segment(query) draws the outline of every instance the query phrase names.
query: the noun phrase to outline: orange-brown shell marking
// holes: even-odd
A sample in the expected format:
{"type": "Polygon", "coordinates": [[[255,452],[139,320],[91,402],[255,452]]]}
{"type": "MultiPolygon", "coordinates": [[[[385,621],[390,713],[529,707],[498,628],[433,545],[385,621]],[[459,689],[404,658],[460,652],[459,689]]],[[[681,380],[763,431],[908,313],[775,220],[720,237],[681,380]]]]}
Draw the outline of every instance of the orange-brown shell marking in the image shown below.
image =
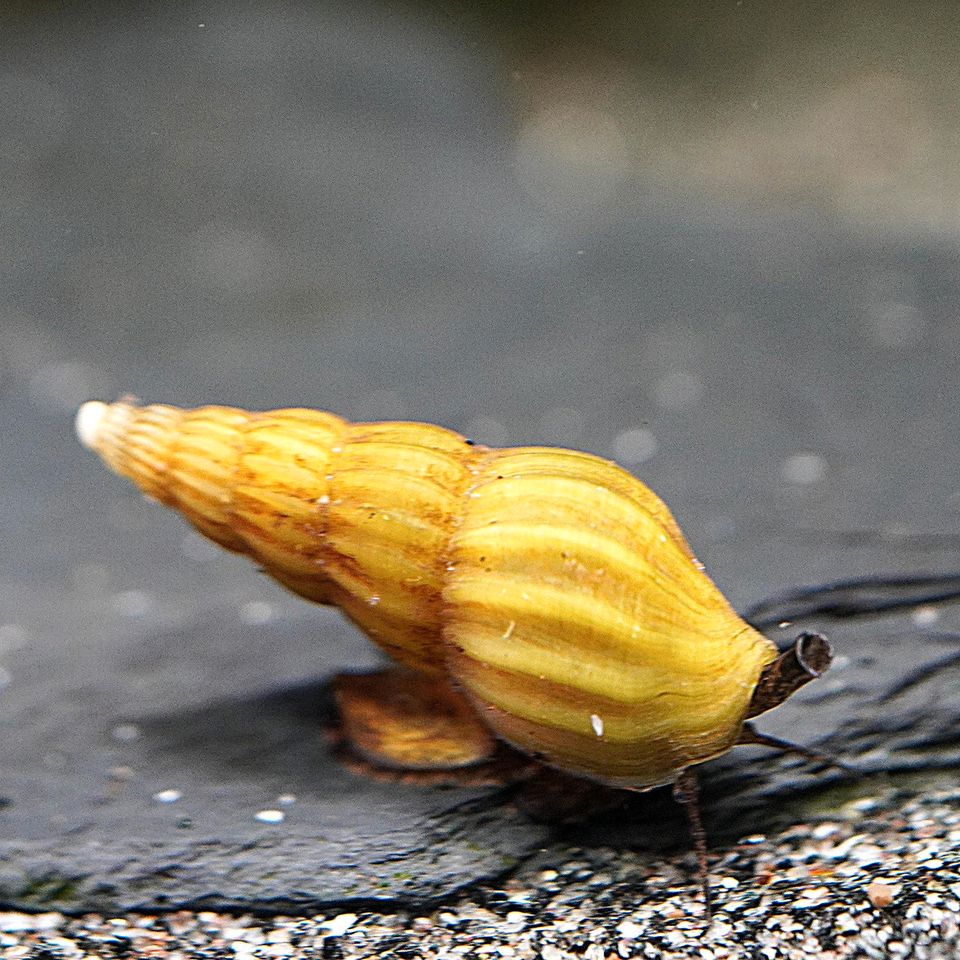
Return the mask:
{"type": "Polygon", "coordinates": [[[90,402],[78,413],[77,430],[84,443],[149,496],[178,510],[203,534],[229,549],[248,555],[285,586],[311,600],[336,604],[395,660],[463,690],[486,725],[510,744],[571,772],[620,785],[647,787],[675,780],[679,771],[724,752],[737,742],[761,673],[778,655],[773,644],[738,617],[696,561],[666,506],[644,484],[612,463],[588,454],[549,448],[490,449],[470,443],[453,431],[421,423],[349,423],[329,413],[298,409],[256,413],[216,406],[194,409],[90,402]]]}

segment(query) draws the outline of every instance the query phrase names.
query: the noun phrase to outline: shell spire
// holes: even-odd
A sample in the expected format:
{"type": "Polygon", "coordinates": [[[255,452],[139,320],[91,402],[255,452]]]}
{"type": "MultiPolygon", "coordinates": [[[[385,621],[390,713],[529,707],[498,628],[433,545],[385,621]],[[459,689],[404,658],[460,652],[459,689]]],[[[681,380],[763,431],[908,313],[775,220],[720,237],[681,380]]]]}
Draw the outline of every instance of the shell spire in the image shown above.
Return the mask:
{"type": "Polygon", "coordinates": [[[232,499],[231,485],[237,450],[237,430],[250,418],[248,414],[226,408],[210,407],[189,411],[162,405],[139,406],[127,399],[110,404],[94,401],[83,404],[76,415],[75,429],[82,443],[99,454],[113,471],[131,480],[148,496],[178,510],[204,534],[229,549],[244,551],[244,544],[232,528],[229,506],[232,499]]]}
{"type": "Polygon", "coordinates": [[[78,438],[85,447],[92,450],[96,450],[98,445],[100,432],[102,424],[109,411],[109,406],[101,401],[88,401],[78,409],[75,420],[75,430],[78,438]]]}

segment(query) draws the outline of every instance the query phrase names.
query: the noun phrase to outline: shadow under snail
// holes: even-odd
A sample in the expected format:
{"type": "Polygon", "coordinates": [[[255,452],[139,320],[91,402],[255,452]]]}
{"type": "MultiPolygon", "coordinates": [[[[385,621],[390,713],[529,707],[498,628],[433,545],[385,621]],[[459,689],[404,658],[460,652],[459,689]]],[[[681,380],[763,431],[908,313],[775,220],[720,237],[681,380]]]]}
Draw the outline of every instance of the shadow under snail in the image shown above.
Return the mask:
{"type": "Polygon", "coordinates": [[[148,496],[178,510],[198,531],[228,549],[247,555],[283,585],[312,601],[336,605],[401,667],[341,680],[337,700],[346,734],[369,761],[397,769],[434,770],[475,765],[491,756],[499,738],[537,760],[576,775],[635,791],[670,783],[689,814],[708,909],[705,842],[692,768],[742,743],[808,752],[757,732],[748,720],[776,706],[830,665],[830,647],[819,634],[803,633],[785,653],[736,614],[697,561],[667,507],[648,487],[616,465],[589,454],[554,448],[489,449],[439,426],[409,422],[349,423],[329,413],[297,408],[254,413],[215,405],[194,409],[90,401],[77,412],[79,439],[148,496]],[[376,705],[403,702],[402,716],[376,705]]]}

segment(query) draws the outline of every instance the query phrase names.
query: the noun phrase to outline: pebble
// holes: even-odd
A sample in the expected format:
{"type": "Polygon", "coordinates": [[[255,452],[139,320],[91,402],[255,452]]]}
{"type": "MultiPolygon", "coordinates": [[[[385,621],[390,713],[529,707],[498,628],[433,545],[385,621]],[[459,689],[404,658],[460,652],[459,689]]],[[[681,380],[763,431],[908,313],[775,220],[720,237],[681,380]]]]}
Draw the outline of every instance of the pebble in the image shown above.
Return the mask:
{"type": "Polygon", "coordinates": [[[893,902],[897,891],[895,887],[881,880],[874,880],[868,884],[866,890],[867,896],[873,906],[877,908],[884,908],[890,906],[893,902]]]}
{"type": "Polygon", "coordinates": [[[643,933],[646,928],[630,920],[623,920],[616,928],[617,932],[624,938],[634,940],[638,939],[643,933]]]}
{"type": "Polygon", "coordinates": [[[0,913],[0,931],[7,932],[40,931],[57,929],[63,924],[65,919],[62,913],[52,912],[31,915],[13,912],[6,913],[0,913]]]}
{"type": "Polygon", "coordinates": [[[323,926],[329,936],[340,936],[346,932],[357,920],[357,915],[352,913],[346,913],[335,916],[333,919],[324,922],[323,926]]]}

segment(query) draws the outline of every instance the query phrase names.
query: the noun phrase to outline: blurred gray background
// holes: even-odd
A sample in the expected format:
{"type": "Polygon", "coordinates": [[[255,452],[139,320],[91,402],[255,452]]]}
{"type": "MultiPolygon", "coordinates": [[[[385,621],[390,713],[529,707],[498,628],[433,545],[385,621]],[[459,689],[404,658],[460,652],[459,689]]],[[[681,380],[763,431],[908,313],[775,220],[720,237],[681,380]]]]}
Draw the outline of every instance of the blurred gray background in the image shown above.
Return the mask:
{"type": "MultiPolygon", "coordinates": [[[[118,727],[191,712],[374,662],[368,645],[332,613],[290,598],[240,559],[220,554],[108,473],[73,441],[71,418],[80,401],[132,393],[147,401],[327,408],[356,419],[403,418],[437,421],[490,444],[567,444],[616,458],[667,500],[708,569],[739,608],[790,586],[864,574],[935,572],[958,567],[960,267],[960,23],[954,2],[605,3],[332,3],[4,4],[0,10],[0,723],[9,732],[0,763],[8,837],[49,839],[142,831],[147,811],[160,836],[183,813],[157,813],[152,794],[202,778],[214,747],[199,733],[200,760],[117,736],[118,727]],[[133,784],[114,791],[109,770],[130,769],[133,784]]],[[[203,826],[213,790],[237,778],[237,759],[196,787],[190,817],[207,830],[255,831],[251,813],[304,772],[253,763],[244,789],[203,826]]],[[[337,774],[311,774],[318,805],[304,831],[355,789],[337,774]]],[[[908,660],[898,634],[889,640],[890,664],[908,660]]],[[[872,628],[850,644],[878,642],[872,628]]]]}

